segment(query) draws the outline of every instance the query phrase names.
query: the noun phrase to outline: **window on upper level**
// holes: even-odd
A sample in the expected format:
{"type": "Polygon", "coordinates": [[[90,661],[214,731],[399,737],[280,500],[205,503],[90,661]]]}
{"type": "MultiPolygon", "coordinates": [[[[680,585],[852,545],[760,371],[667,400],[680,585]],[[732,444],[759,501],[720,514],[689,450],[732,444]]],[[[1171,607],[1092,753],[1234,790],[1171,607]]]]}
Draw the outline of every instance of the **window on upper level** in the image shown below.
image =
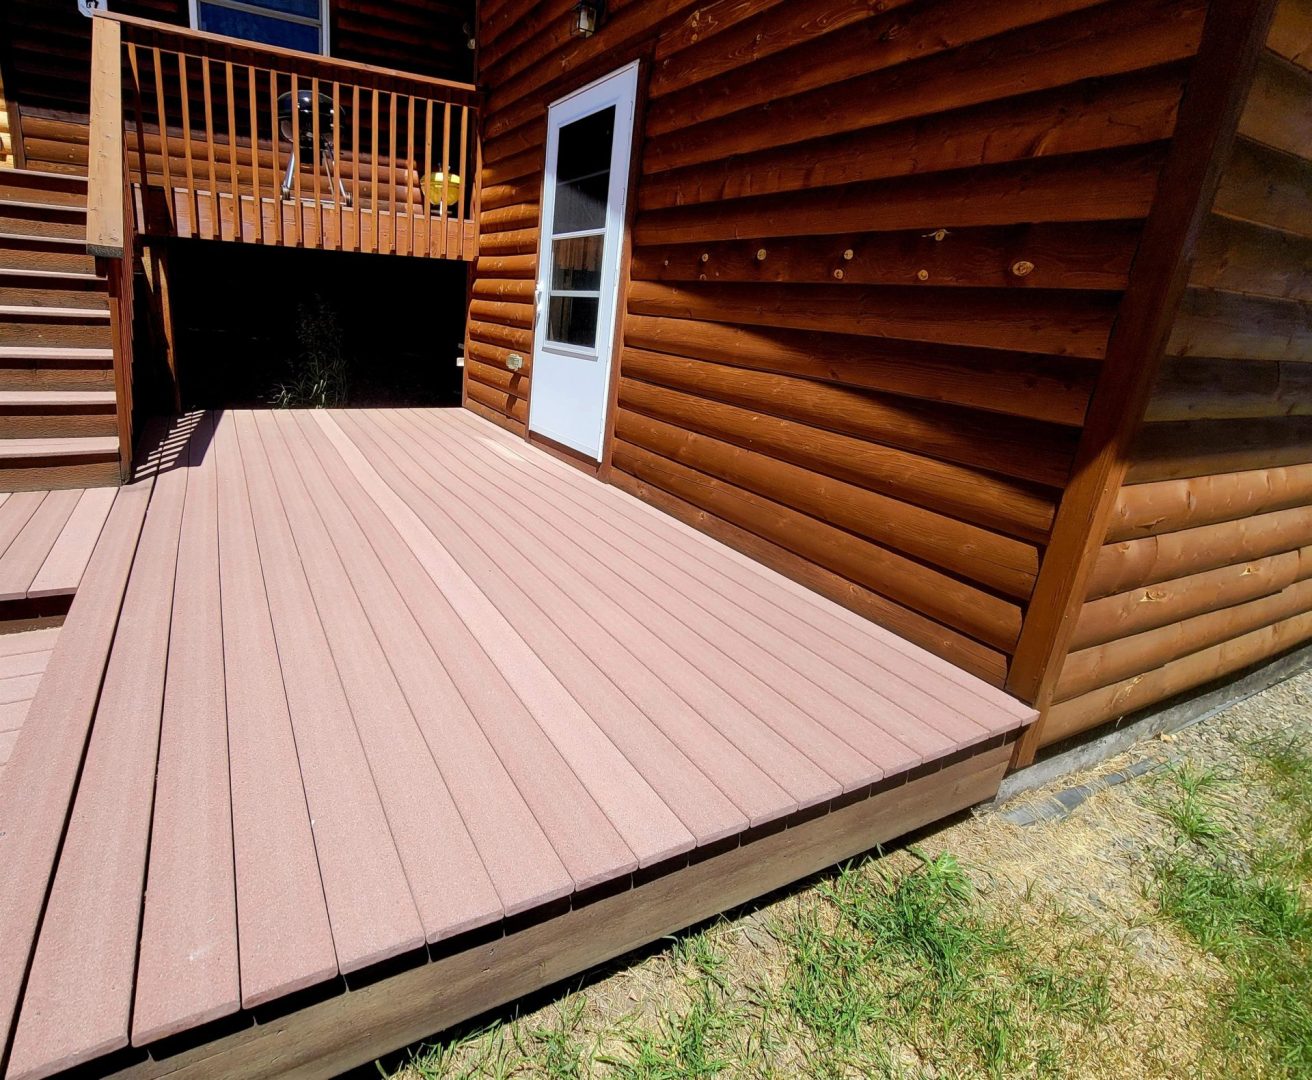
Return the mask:
{"type": "Polygon", "coordinates": [[[329,54],[327,15],[327,0],[191,0],[191,21],[194,28],[209,32],[258,42],[274,46],[325,55],[329,54]]]}

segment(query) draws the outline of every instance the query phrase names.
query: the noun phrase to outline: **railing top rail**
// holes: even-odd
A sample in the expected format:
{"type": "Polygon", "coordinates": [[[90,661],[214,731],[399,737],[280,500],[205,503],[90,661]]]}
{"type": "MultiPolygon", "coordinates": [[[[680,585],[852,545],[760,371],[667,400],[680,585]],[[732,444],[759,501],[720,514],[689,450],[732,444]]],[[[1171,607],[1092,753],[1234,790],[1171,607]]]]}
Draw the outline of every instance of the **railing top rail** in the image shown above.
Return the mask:
{"type": "Polygon", "coordinates": [[[482,92],[471,84],[271,46],[113,12],[97,11],[94,18],[121,23],[123,40],[140,46],[153,47],[233,62],[262,69],[339,81],[367,88],[393,90],[404,88],[434,99],[477,108],[482,104],[482,92]]]}

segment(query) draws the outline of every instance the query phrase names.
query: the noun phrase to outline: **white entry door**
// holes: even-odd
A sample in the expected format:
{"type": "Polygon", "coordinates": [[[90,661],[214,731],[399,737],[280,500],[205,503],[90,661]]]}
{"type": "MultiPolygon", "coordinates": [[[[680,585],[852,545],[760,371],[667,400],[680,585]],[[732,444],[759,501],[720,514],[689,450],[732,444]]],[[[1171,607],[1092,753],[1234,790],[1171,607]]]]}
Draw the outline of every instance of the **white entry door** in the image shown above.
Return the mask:
{"type": "Polygon", "coordinates": [[[610,385],[620,259],[629,175],[638,67],[636,62],[555,103],[549,108],[529,423],[530,430],[600,461],[610,385]]]}

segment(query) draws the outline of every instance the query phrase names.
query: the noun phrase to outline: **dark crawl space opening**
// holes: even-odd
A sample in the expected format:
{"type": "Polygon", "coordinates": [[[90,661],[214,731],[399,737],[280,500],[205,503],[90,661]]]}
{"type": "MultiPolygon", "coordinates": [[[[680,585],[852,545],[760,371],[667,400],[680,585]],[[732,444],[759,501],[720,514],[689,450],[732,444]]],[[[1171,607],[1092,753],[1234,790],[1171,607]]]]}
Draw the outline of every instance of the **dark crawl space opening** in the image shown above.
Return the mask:
{"type": "MultiPolygon", "coordinates": [[[[174,321],[175,352],[183,409],[317,405],[365,407],[459,405],[461,383],[460,354],[464,337],[467,264],[458,261],[284,248],[201,240],[175,240],[168,244],[169,278],[174,321]]],[[[171,411],[171,391],[161,358],[148,361],[138,349],[137,392],[140,404],[157,403],[161,412],[171,411]]]]}

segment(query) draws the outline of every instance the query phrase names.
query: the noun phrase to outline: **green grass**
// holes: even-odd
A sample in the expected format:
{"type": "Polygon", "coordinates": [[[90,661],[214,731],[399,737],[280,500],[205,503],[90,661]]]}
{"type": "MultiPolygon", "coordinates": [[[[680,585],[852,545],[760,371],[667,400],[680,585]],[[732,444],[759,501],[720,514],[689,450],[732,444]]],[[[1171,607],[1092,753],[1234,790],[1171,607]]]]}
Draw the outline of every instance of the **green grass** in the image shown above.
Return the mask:
{"type": "Polygon", "coordinates": [[[792,956],[782,998],[795,1020],[810,1033],[814,1060],[833,1076],[855,1068],[866,1075],[901,1075],[904,1064],[887,1054],[888,1045],[908,1046],[919,1058],[949,1060],[954,1071],[1001,1076],[1020,1072],[1060,1075],[1066,1025],[1091,1030],[1106,1022],[1111,1010],[1104,959],[1091,947],[1058,966],[1026,949],[1026,927],[982,912],[969,876],[949,853],[929,858],[916,852],[920,865],[897,878],[878,871],[877,863],[848,868],[818,890],[836,917],[831,928],[820,913],[799,915],[787,940],[792,956]]]}
{"type": "Polygon", "coordinates": [[[1217,1071],[1287,1077],[1312,1077],[1312,911],[1305,897],[1312,860],[1312,758],[1303,742],[1285,741],[1255,745],[1249,751],[1261,782],[1269,789],[1270,808],[1250,831],[1224,825],[1220,782],[1199,785],[1197,778],[1182,771],[1173,774],[1175,793],[1161,804],[1161,815],[1177,829],[1175,847],[1159,861],[1156,878],[1160,911],[1220,964],[1226,975],[1226,987],[1214,1002],[1216,1015],[1210,1019],[1210,1049],[1217,1071]]]}

